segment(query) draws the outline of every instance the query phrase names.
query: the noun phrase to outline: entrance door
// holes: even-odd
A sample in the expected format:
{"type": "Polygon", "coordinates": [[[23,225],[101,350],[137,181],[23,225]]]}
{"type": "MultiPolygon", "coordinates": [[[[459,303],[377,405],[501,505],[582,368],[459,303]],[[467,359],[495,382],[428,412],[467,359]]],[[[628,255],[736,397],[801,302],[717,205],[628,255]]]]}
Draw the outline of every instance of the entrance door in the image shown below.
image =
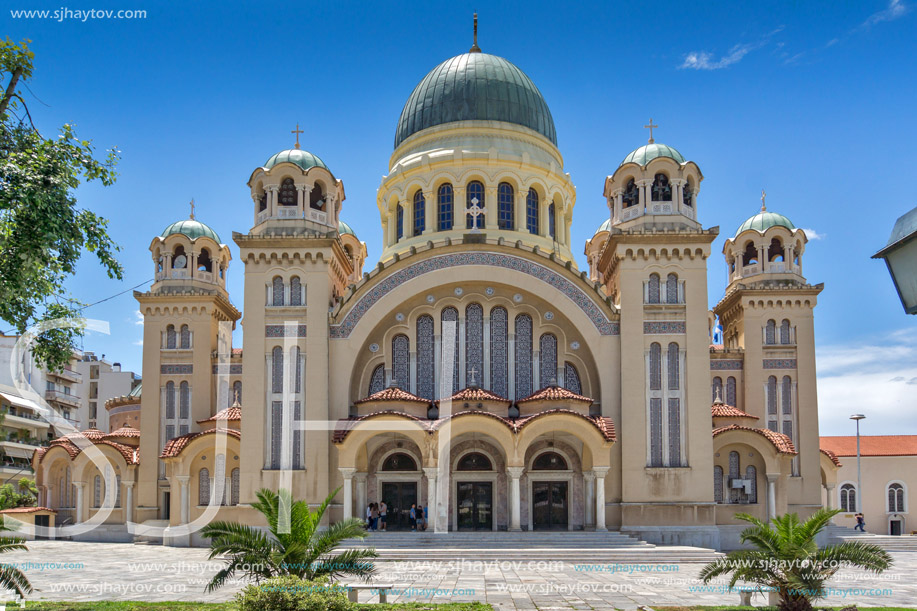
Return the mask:
{"type": "Polygon", "coordinates": [[[410,513],[411,505],[417,503],[417,482],[383,482],[382,487],[382,500],[387,504],[387,529],[394,530],[405,529],[409,530],[411,526],[410,521],[410,513]]]}
{"type": "Polygon", "coordinates": [[[890,521],[890,535],[902,535],[902,524],[901,520],[894,519],[890,521]]]}
{"type": "MultiPolygon", "coordinates": [[[[50,520],[48,515],[35,515],[35,526],[40,527],[49,528],[50,520]]],[[[36,540],[41,539],[46,539],[49,537],[46,535],[42,535],[36,534],[35,536],[36,540]]]]}
{"type": "Polygon", "coordinates": [[[568,482],[533,482],[533,529],[545,530],[549,529],[568,530],[568,482]]]}
{"type": "Polygon", "coordinates": [[[457,482],[457,521],[459,530],[493,530],[493,487],[492,482],[457,482]]]}
{"type": "Polygon", "coordinates": [[[163,498],[162,519],[166,520],[170,520],[171,500],[171,492],[163,492],[163,498]]]}

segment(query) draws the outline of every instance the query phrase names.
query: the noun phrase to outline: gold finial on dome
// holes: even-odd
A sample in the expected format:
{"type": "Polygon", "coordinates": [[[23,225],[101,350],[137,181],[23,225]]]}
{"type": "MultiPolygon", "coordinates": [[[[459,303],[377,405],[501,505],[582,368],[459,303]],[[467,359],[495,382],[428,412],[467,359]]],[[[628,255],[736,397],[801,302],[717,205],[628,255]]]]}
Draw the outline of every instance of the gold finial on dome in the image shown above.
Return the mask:
{"type": "Polygon", "coordinates": [[[477,32],[478,26],[477,17],[477,13],[474,13],[473,18],[473,45],[468,53],[478,53],[482,52],[480,48],[477,43],[477,32]]]}
{"type": "Polygon", "coordinates": [[[766,196],[766,192],[764,188],[762,188],[761,197],[762,206],[761,207],[761,212],[766,212],[766,202],[765,204],[766,196]]]}
{"type": "Polygon", "coordinates": [[[649,124],[644,126],[644,128],[646,128],[650,130],[650,136],[648,142],[649,144],[653,144],[654,142],[653,134],[652,130],[659,127],[659,125],[655,125],[653,124],[653,120],[652,117],[649,121],[649,124]]]}
{"type": "Polygon", "coordinates": [[[191,209],[189,218],[193,220],[195,218],[194,214],[195,204],[193,197],[190,202],[190,207],[191,209]]]}
{"type": "Polygon", "coordinates": [[[300,149],[299,136],[300,134],[305,133],[299,127],[298,121],[295,130],[291,130],[291,133],[295,134],[296,138],[295,147],[295,149],[300,149]]]}

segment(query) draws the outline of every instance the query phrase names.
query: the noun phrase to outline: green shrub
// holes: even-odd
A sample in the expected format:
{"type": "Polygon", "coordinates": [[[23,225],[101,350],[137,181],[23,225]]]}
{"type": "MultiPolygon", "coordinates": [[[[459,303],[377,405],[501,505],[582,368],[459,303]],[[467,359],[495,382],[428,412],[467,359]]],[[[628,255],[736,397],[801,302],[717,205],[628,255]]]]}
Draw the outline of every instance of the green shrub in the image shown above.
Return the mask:
{"type": "Polygon", "coordinates": [[[344,587],[326,580],[307,581],[290,575],[272,578],[257,584],[249,585],[238,595],[237,599],[241,611],[347,611],[351,608],[344,587]]]}

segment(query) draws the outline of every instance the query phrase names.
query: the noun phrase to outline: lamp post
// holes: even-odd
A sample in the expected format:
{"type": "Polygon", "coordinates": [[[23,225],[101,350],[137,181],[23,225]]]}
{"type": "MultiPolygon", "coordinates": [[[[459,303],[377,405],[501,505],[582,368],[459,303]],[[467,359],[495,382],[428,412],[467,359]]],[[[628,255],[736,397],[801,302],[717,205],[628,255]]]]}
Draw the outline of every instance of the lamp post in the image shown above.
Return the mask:
{"type": "Polygon", "coordinates": [[[906,313],[913,315],[917,313],[917,207],[897,219],[887,245],[871,257],[884,259],[906,313]]]}
{"type": "Polygon", "coordinates": [[[860,420],[865,419],[866,416],[862,414],[854,414],[849,418],[856,421],[857,456],[857,483],[856,506],[856,513],[862,513],[862,495],[861,472],[860,438],[860,420]]]}

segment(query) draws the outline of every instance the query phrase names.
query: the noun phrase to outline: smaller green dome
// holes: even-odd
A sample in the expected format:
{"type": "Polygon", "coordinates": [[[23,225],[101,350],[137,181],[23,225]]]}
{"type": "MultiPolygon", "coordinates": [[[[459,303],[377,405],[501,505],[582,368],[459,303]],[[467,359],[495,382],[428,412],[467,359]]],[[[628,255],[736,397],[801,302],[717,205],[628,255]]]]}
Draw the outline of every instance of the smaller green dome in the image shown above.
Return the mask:
{"type": "Polygon", "coordinates": [[[317,156],[305,150],[295,148],[282,151],[270,157],[264,165],[265,168],[269,169],[280,163],[287,162],[295,164],[305,171],[313,167],[320,167],[328,170],[328,168],[322,160],[317,156]]]}
{"type": "Polygon", "coordinates": [[[594,235],[596,235],[601,232],[610,232],[611,225],[611,221],[610,219],[606,219],[602,224],[596,231],[594,235]]]}
{"type": "Polygon", "coordinates": [[[658,143],[652,142],[633,151],[625,157],[621,165],[632,162],[644,167],[649,162],[654,159],[660,157],[667,157],[672,159],[681,164],[685,163],[685,159],[679,151],[672,147],[658,143]]]}
{"type": "Polygon", "coordinates": [[[132,390],[127,396],[132,397],[140,397],[142,394],[142,381],[141,383],[137,385],[137,387],[132,390]]]}
{"type": "Polygon", "coordinates": [[[208,226],[192,218],[176,222],[170,225],[160,234],[164,238],[170,235],[179,233],[184,235],[193,240],[199,237],[205,236],[213,240],[218,244],[222,244],[221,240],[216,232],[208,226]]]}
{"type": "Polygon", "coordinates": [[[352,235],[356,238],[356,235],[352,228],[348,224],[341,220],[339,220],[338,230],[339,234],[347,234],[352,235]]]}
{"type": "Polygon", "coordinates": [[[793,231],[796,229],[792,222],[786,217],[777,213],[762,210],[761,212],[748,219],[739,227],[734,236],[736,237],[745,231],[754,230],[763,233],[768,229],[775,226],[781,226],[793,231]]]}

